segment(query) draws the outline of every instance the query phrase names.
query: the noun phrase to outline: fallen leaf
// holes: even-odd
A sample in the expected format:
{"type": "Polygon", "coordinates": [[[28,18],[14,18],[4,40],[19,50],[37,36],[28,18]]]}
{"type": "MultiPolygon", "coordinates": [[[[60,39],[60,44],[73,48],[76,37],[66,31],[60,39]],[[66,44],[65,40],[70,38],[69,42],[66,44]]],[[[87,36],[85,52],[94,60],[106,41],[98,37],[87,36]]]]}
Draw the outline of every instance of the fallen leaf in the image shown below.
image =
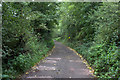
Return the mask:
{"type": "Polygon", "coordinates": [[[34,70],[33,72],[35,72],[34,70]]]}
{"type": "Polygon", "coordinates": [[[58,74],[60,74],[60,72],[55,72],[58,74]]]}
{"type": "Polygon", "coordinates": [[[88,71],[91,73],[93,71],[88,71]]]}
{"type": "Polygon", "coordinates": [[[28,74],[28,72],[25,73],[28,74]]]}
{"type": "Polygon", "coordinates": [[[89,69],[92,69],[90,66],[89,69]]]}

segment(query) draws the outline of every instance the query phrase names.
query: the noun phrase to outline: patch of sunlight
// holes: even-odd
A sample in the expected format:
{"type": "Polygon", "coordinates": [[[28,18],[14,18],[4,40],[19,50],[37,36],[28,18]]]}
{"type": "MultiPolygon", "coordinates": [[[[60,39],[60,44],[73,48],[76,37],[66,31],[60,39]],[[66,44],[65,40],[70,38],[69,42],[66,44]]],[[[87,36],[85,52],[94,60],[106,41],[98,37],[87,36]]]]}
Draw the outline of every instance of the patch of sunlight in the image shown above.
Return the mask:
{"type": "Polygon", "coordinates": [[[57,61],[53,60],[46,60],[45,63],[57,63],[57,61]]]}
{"type": "Polygon", "coordinates": [[[58,0],[58,2],[62,2],[64,0],[58,0]]]}
{"type": "Polygon", "coordinates": [[[56,68],[55,67],[51,67],[43,66],[39,66],[35,69],[40,70],[56,70],[56,68]]]}
{"type": "Polygon", "coordinates": [[[74,70],[75,74],[84,75],[88,75],[93,73],[89,73],[91,72],[87,69],[78,69],[71,67],[68,69],[73,72],[74,70]]]}
{"type": "Polygon", "coordinates": [[[60,29],[57,30],[60,32],[60,29]]]}
{"type": "Polygon", "coordinates": [[[70,2],[72,0],[58,0],[58,2],[70,2]]]}
{"type": "Polygon", "coordinates": [[[80,60],[69,60],[69,62],[83,62],[80,60]]]}
{"type": "Polygon", "coordinates": [[[48,56],[47,60],[61,60],[61,58],[49,58],[48,56]]]}
{"type": "Polygon", "coordinates": [[[50,76],[38,76],[34,75],[36,76],[30,76],[26,78],[54,78],[50,76]]]}

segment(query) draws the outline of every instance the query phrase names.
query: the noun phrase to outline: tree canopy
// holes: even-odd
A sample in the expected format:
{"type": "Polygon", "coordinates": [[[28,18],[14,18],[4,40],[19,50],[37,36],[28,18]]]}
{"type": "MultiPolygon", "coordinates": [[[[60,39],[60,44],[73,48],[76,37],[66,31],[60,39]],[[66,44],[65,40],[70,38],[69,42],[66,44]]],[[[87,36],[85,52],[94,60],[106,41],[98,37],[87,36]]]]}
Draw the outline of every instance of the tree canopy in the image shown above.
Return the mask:
{"type": "Polygon", "coordinates": [[[120,34],[118,31],[120,30],[119,25],[120,20],[119,17],[120,12],[118,8],[119,8],[119,3],[115,3],[97,2],[90,2],[84,3],[86,2],[80,2],[74,3],[70,2],[72,3],[62,3],[60,4],[60,8],[58,11],[58,12],[60,15],[60,17],[58,21],[59,23],[58,27],[60,30],[61,39],[65,41],[64,43],[78,51],[78,53],[82,54],[84,57],[90,64],[94,69],[96,71],[94,72],[98,77],[102,78],[119,77],[120,75],[120,67],[119,69],[120,61],[120,55],[118,51],[119,51],[120,40],[120,34]]]}
{"type": "Polygon", "coordinates": [[[2,40],[2,51],[3,59],[2,63],[4,64],[3,67],[3,74],[10,74],[13,76],[9,76],[12,77],[17,74],[15,73],[17,72],[21,72],[21,71],[25,72],[26,70],[32,66],[46,55],[46,54],[54,45],[52,38],[52,34],[55,22],[56,23],[56,17],[57,17],[55,13],[56,5],[57,7],[56,3],[42,3],[38,2],[34,3],[28,2],[4,2],[2,5],[3,10],[2,21],[2,40]],[[30,59],[33,58],[33,60],[30,59]]]}
{"type": "Polygon", "coordinates": [[[119,52],[120,46],[120,31],[119,33],[120,28],[119,21],[120,23],[119,14],[120,16],[119,1],[118,3],[94,2],[41,2],[3,2],[2,5],[2,49],[3,77],[9,77],[13,78],[24,72],[33,66],[47,55],[48,51],[49,51],[53,48],[55,39],[60,41],[74,49],[85,58],[94,69],[94,73],[97,77],[102,78],[115,78],[120,76],[120,56],[119,52]]]}

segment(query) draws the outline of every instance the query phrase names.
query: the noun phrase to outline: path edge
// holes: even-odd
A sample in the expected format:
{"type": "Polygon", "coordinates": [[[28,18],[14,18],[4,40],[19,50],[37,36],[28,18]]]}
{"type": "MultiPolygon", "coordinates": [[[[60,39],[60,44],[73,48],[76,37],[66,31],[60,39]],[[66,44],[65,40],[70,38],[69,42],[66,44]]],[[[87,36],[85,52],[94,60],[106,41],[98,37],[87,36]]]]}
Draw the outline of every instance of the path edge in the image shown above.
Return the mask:
{"type": "Polygon", "coordinates": [[[90,66],[86,60],[85,60],[81,54],[80,54],[75,50],[67,46],[66,47],[71,50],[82,59],[82,62],[86,64],[87,68],[91,71],[88,72],[92,73],[92,75],[96,78],[98,77],[95,75],[94,74],[94,69],[91,67],[90,66]]]}
{"type": "Polygon", "coordinates": [[[30,71],[31,71],[42,61],[47,57],[51,55],[55,47],[55,44],[52,49],[46,53],[48,54],[44,55],[46,56],[42,58],[39,62],[35,63],[35,65],[33,66],[27,71],[21,75],[20,75],[16,78],[22,78],[22,75],[26,74],[24,75],[26,75],[30,73],[30,71]]]}
{"type": "Polygon", "coordinates": [[[36,67],[39,63],[47,57],[51,55],[55,47],[55,44],[52,49],[46,53],[48,54],[44,55],[46,56],[44,57],[32,67],[30,68],[32,68],[36,67]]]}

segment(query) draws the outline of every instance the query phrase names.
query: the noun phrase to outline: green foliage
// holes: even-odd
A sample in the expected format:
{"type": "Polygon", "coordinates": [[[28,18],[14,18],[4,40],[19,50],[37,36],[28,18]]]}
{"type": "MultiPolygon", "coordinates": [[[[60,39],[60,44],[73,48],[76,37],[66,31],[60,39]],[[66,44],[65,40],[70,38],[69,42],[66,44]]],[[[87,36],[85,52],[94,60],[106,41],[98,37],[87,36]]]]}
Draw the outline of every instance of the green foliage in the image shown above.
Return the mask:
{"type": "Polygon", "coordinates": [[[29,69],[30,67],[36,65],[34,64],[40,61],[38,60],[41,60],[44,56],[45,58],[45,56],[48,51],[48,49],[45,44],[41,44],[40,42],[40,46],[38,42],[34,43],[36,42],[31,42],[29,43],[33,45],[31,46],[32,45],[28,45],[32,47],[30,48],[34,50],[31,50],[34,52],[30,53],[24,54],[22,56],[22,54],[18,56],[15,60],[13,64],[15,69],[20,72],[20,71],[24,71],[23,72],[29,69]],[[42,46],[41,48],[39,47],[42,46]],[[45,51],[44,49],[45,47],[45,51]]]}
{"type": "Polygon", "coordinates": [[[60,31],[61,29],[62,34],[61,34],[63,41],[65,41],[64,43],[73,48],[79,53],[83,55],[83,56],[95,70],[94,74],[101,78],[112,78],[119,77],[120,75],[120,59],[119,57],[120,55],[118,51],[119,47],[120,44],[118,43],[120,42],[119,37],[120,33],[118,32],[119,30],[119,20],[118,15],[120,12],[118,9],[119,5],[119,3],[62,3],[61,2],[60,7],[61,5],[59,13],[61,13],[60,18],[58,21],[60,22],[59,27],[60,31]],[[70,40],[69,38],[70,36],[70,40]]]}
{"type": "Polygon", "coordinates": [[[118,22],[120,21],[119,17],[120,11],[118,10],[119,6],[119,3],[103,3],[101,2],[97,3],[91,2],[83,3],[85,2],[71,3],[44,3],[38,2],[34,3],[30,2],[26,2],[22,3],[18,2],[8,3],[10,2],[4,2],[2,6],[3,11],[2,20],[3,25],[2,30],[2,39],[3,67],[3,77],[15,77],[17,73],[18,74],[22,72],[24,72],[36,63],[46,55],[46,54],[54,45],[53,39],[56,40],[61,40],[63,39],[67,45],[73,48],[83,55],[83,56],[89,63],[94,69],[97,76],[101,78],[110,78],[119,77],[120,75],[120,63],[120,59],[119,57],[120,55],[118,51],[120,43],[120,34],[118,31],[120,30],[118,22]]]}
{"type": "Polygon", "coordinates": [[[58,41],[62,38],[60,37],[56,37],[58,38],[54,38],[54,40],[58,41]]]}
{"type": "MultiPolygon", "coordinates": [[[[52,34],[54,26],[53,24],[57,23],[56,22],[56,14],[55,16],[56,3],[42,3],[38,2],[34,3],[30,2],[14,2],[10,3],[8,2],[4,2],[2,6],[3,10],[2,21],[3,25],[2,30],[2,47],[3,56],[2,60],[3,66],[3,75],[7,75],[12,78],[16,77],[19,74],[29,69],[42,59],[44,57],[45,57],[48,51],[51,50],[54,45],[54,43],[52,39],[52,34]]],[[[5,77],[7,76],[2,76],[5,77]]]]}

